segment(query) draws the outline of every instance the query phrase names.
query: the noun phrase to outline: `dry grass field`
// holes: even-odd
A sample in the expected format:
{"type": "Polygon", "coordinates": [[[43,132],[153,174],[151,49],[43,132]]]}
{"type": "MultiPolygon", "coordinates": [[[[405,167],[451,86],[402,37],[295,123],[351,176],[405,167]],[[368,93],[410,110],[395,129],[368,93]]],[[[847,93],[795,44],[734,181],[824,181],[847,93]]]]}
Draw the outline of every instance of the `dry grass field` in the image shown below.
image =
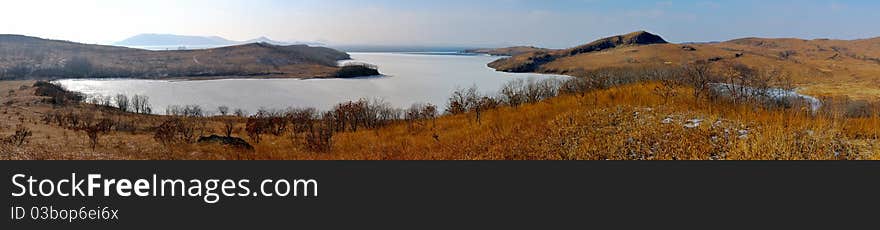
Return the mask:
{"type": "Polygon", "coordinates": [[[28,127],[33,134],[21,146],[6,142],[0,146],[3,159],[283,159],[423,160],[456,159],[639,160],[790,160],[799,159],[822,160],[880,160],[880,118],[876,109],[870,116],[850,117],[842,110],[828,110],[813,114],[803,107],[771,108],[702,99],[696,101],[687,86],[677,86],[666,92],[657,93],[664,84],[655,82],[634,83],[576,94],[565,94],[538,102],[522,104],[516,107],[503,105],[482,111],[440,116],[434,119],[400,120],[379,127],[333,133],[329,149],[317,150],[309,147],[303,135],[291,132],[292,126],[276,135],[267,133],[262,135],[258,143],[247,134],[248,118],[230,116],[189,118],[199,128],[193,130],[195,136],[223,135],[226,123],[233,123],[231,137],[240,137],[253,145],[253,150],[217,144],[186,142],[164,144],[155,138],[156,130],[163,122],[174,118],[168,116],[138,115],[82,104],[54,108],[33,96],[32,82],[4,82],[0,85],[4,91],[13,90],[11,98],[4,96],[0,129],[0,137],[12,136],[18,126],[28,127]],[[93,148],[86,132],[63,128],[54,123],[41,121],[44,115],[52,112],[88,114],[90,120],[110,119],[119,127],[101,135],[93,148]]]}

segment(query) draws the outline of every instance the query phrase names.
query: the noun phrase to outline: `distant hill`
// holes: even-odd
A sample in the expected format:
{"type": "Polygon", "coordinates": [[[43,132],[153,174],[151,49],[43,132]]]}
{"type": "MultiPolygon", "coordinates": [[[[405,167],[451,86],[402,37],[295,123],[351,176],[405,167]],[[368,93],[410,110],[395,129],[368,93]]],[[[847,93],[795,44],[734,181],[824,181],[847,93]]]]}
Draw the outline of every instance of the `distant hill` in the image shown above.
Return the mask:
{"type": "Polygon", "coordinates": [[[254,43],[209,49],[195,50],[153,51],[123,47],[85,44],[17,35],[0,35],[0,79],[32,79],[125,77],[132,78],[189,77],[212,76],[243,76],[270,75],[282,77],[298,77],[302,78],[331,76],[338,69],[336,61],[350,59],[348,54],[329,48],[300,45],[281,46],[264,43],[254,43]]]}
{"type": "Polygon", "coordinates": [[[314,42],[285,42],[273,40],[266,37],[261,37],[244,41],[236,41],[227,39],[217,36],[192,36],[184,35],[162,34],[140,34],[115,43],[113,45],[124,46],[139,46],[143,47],[148,46],[227,46],[254,43],[266,43],[274,45],[293,45],[297,44],[316,45],[320,46],[325,44],[314,42]]]}
{"type": "Polygon", "coordinates": [[[161,34],[140,34],[115,43],[113,45],[130,46],[169,46],[180,45],[184,46],[189,45],[216,45],[214,46],[232,45],[239,42],[229,40],[218,36],[189,36],[183,35],[161,34]]]}
{"type": "Polygon", "coordinates": [[[258,37],[260,38],[251,39],[243,42],[246,43],[266,43],[276,45],[293,45],[293,43],[284,42],[278,41],[273,40],[266,37],[258,37]]]}
{"type": "Polygon", "coordinates": [[[681,65],[700,60],[704,60],[721,65],[739,63],[757,69],[780,68],[791,74],[792,79],[801,92],[816,96],[839,96],[844,95],[860,99],[880,99],[880,38],[852,40],[839,40],[821,39],[809,40],[790,38],[744,38],[721,42],[673,44],[668,43],[659,36],[642,31],[604,38],[580,46],[561,50],[526,53],[498,60],[488,65],[500,71],[513,72],[533,72],[578,75],[588,71],[604,68],[627,67],[649,67],[661,65],[681,65]]]}
{"type": "Polygon", "coordinates": [[[532,52],[547,51],[551,51],[551,49],[540,48],[531,46],[513,46],[515,47],[495,48],[471,49],[463,51],[466,53],[473,53],[486,54],[496,56],[511,56],[523,54],[532,52]]]}
{"type": "Polygon", "coordinates": [[[572,56],[584,53],[594,52],[621,47],[654,44],[661,44],[668,43],[659,36],[643,31],[639,31],[627,34],[603,38],[584,45],[562,50],[546,50],[526,53],[509,58],[503,59],[490,63],[490,67],[494,68],[501,71],[512,72],[535,72],[542,65],[563,57],[572,56]]]}

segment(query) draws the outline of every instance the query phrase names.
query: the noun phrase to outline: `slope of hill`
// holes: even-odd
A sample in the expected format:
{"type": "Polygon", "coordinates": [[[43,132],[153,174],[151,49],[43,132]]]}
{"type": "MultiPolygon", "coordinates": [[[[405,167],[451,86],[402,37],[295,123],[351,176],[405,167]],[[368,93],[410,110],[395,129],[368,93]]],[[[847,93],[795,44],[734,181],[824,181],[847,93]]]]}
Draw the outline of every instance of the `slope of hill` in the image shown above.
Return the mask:
{"type": "Polygon", "coordinates": [[[657,44],[668,43],[659,36],[643,31],[639,31],[623,35],[613,36],[600,39],[587,44],[567,49],[559,50],[533,52],[495,61],[488,65],[501,71],[514,72],[537,72],[539,67],[545,64],[564,57],[573,56],[585,53],[596,52],[608,49],[640,45],[657,44]]]}
{"type": "Polygon", "coordinates": [[[744,38],[724,42],[692,44],[669,44],[658,36],[643,31],[601,39],[585,45],[563,50],[522,54],[488,64],[499,71],[516,72],[538,72],[576,75],[583,72],[601,68],[670,65],[681,65],[701,60],[709,61],[719,65],[742,64],[756,69],[777,68],[789,73],[795,86],[799,87],[801,92],[817,96],[847,96],[858,99],[880,100],[880,38],[856,40],[839,40],[819,39],[813,40],[787,39],[744,38]]]}
{"type": "Polygon", "coordinates": [[[0,79],[23,79],[34,78],[51,79],[55,78],[112,77],[147,78],[210,76],[238,76],[271,75],[282,77],[297,77],[301,78],[330,76],[337,68],[337,61],[348,59],[348,54],[328,48],[302,45],[280,46],[263,43],[256,43],[202,50],[154,51],[111,46],[93,45],[62,41],[43,39],[19,35],[0,35],[0,79]]]}
{"type": "Polygon", "coordinates": [[[513,56],[527,53],[536,52],[542,52],[551,51],[551,49],[541,48],[536,47],[532,46],[513,46],[515,47],[495,48],[471,49],[463,51],[466,53],[471,53],[486,54],[496,56],[513,56]]]}

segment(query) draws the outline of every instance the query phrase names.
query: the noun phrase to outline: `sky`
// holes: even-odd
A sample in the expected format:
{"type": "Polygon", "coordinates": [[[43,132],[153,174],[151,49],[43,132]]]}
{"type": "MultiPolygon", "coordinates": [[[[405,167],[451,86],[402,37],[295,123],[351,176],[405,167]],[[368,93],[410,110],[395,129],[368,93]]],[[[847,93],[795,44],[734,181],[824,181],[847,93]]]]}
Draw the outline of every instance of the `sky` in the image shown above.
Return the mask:
{"type": "Polygon", "coordinates": [[[263,36],[282,41],[315,41],[335,45],[399,45],[497,47],[515,45],[531,45],[552,48],[570,47],[607,36],[642,30],[658,34],[672,42],[721,41],[745,37],[780,37],[854,39],[880,36],[880,0],[739,0],[733,1],[711,0],[670,0],[648,1],[618,0],[311,0],[166,0],[140,1],[118,0],[0,0],[0,34],[18,34],[88,43],[108,44],[142,33],[218,36],[234,40],[245,40],[263,36]]]}

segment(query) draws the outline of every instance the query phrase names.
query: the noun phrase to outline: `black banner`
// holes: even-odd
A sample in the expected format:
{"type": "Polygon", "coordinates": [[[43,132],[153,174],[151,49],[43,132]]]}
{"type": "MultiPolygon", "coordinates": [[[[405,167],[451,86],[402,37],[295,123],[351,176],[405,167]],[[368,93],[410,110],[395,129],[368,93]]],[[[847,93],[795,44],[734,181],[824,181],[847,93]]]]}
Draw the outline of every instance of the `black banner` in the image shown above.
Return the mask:
{"type": "MultiPolygon", "coordinates": [[[[414,229],[427,228],[472,229],[527,228],[538,229],[667,227],[728,228],[823,228],[870,227],[876,219],[880,205],[880,162],[691,162],[467,161],[252,161],[245,162],[191,161],[5,161],[0,163],[5,170],[3,190],[6,208],[2,229],[109,229],[132,228],[177,229],[186,227],[227,229],[232,228],[253,229],[259,227],[340,229],[345,228],[383,228],[414,229]],[[173,179],[207,181],[233,180],[236,196],[219,195],[214,203],[206,202],[205,196],[153,196],[153,190],[143,189],[144,196],[119,196],[114,187],[93,189],[94,196],[39,196],[40,192],[49,193],[49,184],[71,178],[74,173],[78,179],[86,179],[88,174],[100,174],[99,182],[108,179],[146,180],[151,187],[154,175],[159,179],[173,179]],[[298,196],[278,196],[299,179],[314,179],[315,189],[300,180],[298,196]],[[38,196],[22,195],[28,176],[38,181],[26,192],[36,192],[38,196]],[[267,179],[273,180],[265,188],[276,196],[264,196],[260,183],[267,179]],[[249,180],[247,194],[236,184],[242,180],[249,180]],[[278,180],[289,180],[286,185],[274,186],[278,180]],[[48,179],[43,188],[39,188],[40,179],[48,179]],[[111,196],[103,196],[106,188],[111,196]],[[304,196],[303,191],[316,192],[304,196]]],[[[55,185],[53,192],[65,191],[69,184],[55,185]]]]}

